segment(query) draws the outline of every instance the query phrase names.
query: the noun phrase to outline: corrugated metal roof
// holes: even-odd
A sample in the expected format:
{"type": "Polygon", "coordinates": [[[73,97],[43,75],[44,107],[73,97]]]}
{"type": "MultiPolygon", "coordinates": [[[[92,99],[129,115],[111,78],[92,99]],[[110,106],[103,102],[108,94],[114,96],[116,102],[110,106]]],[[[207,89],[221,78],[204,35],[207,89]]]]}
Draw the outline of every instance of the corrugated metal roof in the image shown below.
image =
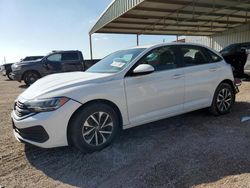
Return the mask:
{"type": "Polygon", "coordinates": [[[233,29],[231,29],[222,33],[211,36],[207,36],[193,37],[195,36],[186,37],[186,41],[189,42],[202,44],[210,47],[218,51],[222,50],[222,48],[234,43],[240,43],[249,42],[250,40],[250,24],[245,24],[243,25],[233,29]]]}
{"type": "Polygon", "coordinates": [[[193,0],[114,0],[104,12],[91,30],[89,34],[98,33],[113,33],[136,34],[152,34],[175,35],[200,35],[207,36],[219,33],[246,23],[250,21],[250,15],[249,11],[250,7],[250,0],[193,0]]]}

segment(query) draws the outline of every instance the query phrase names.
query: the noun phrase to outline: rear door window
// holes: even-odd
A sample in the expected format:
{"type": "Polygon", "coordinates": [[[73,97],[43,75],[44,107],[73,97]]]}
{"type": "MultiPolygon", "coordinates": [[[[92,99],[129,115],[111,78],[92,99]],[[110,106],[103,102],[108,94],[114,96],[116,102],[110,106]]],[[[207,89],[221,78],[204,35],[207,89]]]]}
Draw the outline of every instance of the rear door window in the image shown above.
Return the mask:
{"type": "Polygon", "coordinates": [[[63,53],[62,56],[62,61],[75,61],[79,60],[79,58],[78,53],[63,53]]]}
{"type": "Polygon", "coordinates": [[[194,46],[181,46],[180,49],[182,61],[183,60],[184,67],[193,66],[206,64],[211,62],[210,61],[206,54],[204,53],[204,49],[202,47],[194,46]]]}

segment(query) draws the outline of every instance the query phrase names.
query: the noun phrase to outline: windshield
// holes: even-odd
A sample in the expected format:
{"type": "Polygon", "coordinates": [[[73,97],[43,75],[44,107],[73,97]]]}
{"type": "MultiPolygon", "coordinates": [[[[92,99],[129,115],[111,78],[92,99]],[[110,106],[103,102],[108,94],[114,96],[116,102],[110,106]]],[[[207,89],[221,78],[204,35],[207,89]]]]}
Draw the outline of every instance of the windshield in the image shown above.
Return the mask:
{"type": "Polygon", "coordinates": [[[115,52],[107,56],[100,61],[96,64],[89,68],[86,72],[99,73],[116,73],[122,70],[133,60],[143,51],[146,49],[144,48],[136,48],[138,49],[123,50],[115,52]]]}

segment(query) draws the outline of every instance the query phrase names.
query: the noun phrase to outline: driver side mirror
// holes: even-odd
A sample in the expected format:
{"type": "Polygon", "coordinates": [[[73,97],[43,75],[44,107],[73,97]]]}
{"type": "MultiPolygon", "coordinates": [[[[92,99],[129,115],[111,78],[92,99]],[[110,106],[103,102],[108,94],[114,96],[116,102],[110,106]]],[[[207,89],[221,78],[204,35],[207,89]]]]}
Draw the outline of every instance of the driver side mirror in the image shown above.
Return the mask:
{"type": "Polygon", "coordinates": [[[153,66],[148,64],[141,64],[137,66],[133,71],[133,75],[139,76],[140,75],[146,75],[154,72],[155,70],[153,66]]]}

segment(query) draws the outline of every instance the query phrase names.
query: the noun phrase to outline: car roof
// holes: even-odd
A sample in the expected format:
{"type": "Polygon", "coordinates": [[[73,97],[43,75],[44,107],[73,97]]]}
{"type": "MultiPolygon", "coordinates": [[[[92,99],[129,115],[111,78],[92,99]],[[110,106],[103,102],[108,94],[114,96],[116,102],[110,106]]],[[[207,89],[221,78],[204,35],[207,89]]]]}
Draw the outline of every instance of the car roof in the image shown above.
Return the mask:
{"type": "Polygon", "coordinates": [[[130,48],[127,49],[145,48],[147,49],[150,48],[155,48],[163,46],[179,45],[185,45],[203,47],[211,49],[209,47],[204,45],[192,43],[176,42],[173,42],[169,43],[165,43],[155,44],[145,45],[137,46],[130,48]]]}
{"type": "Polygon", "coordinates": [[[53,50],[52,53],[56,53],[65,52],[65,53],[70,52],[81,52],[78,50],[53,50]]]}
{"type": "Polygon", "coordinates": [[[47,54],[45,54],[47,55],[43,57],[46,57],[53,54],[60,53],[73,53],[71,52],[76,53],[81,53],[81,51],[77,50],[53,50],[47,54]]]}
{"type": "Polygon", "coordinates": [[[217,51],[207,46],[200,44],[192,43],[176,42],[172,42],[170,43],[164,43],[156,44],[146,45],[138,46],[126,49],[124,50],[135,49],[143,48],[146,49],[152,49],[164,46],[180,45],[184,46],[182,45],[189,46],[193,46],[202,47],[208,49],[216,54],[221,57],[221,54],[217,51]]]}

